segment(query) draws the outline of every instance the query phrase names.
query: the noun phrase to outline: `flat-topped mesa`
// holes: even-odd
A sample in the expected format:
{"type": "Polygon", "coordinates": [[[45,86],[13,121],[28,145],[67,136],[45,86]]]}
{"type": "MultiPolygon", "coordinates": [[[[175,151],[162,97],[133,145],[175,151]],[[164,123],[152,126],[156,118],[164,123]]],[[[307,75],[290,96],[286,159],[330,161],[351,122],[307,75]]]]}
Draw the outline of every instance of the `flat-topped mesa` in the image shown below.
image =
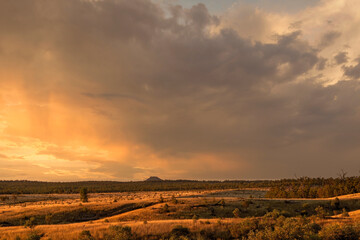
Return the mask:
{"type": "Polygon", "coordinates": [[[156,182],[163,181],[163,180],[156,176],[150,176],[149,178],[144,181],[151,182],[156,182]]]}

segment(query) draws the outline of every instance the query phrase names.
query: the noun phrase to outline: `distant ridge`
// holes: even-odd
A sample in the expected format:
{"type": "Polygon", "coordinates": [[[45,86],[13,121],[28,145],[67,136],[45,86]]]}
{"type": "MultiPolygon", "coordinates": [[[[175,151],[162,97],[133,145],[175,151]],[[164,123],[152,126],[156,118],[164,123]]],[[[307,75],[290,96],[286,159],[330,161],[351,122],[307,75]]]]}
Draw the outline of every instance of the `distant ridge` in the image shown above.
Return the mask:
{"type": "Polygon", "coordinates": [[[156,176],[150,176],[149,178],[144,181],[149,182],[156,182],[163,181],[163,180],[156,176]]]}

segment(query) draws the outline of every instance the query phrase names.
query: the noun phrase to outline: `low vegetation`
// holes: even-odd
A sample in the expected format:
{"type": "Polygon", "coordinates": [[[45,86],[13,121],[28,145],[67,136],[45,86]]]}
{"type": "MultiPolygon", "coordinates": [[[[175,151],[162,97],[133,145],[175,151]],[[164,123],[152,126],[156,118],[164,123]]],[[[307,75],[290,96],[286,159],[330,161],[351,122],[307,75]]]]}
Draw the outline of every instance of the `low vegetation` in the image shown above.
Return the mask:
{"type": "MultiPolygon", "coordinates": [[[[96,231],[83,230],[75,237],[70,239],[79,240],[127,240],[150,239],[177,240],[189,240],[216,239],[231,240],[235,239],[250,240],[343,240],[358,240],[360,237],[360,225],[350,223],[322,223],[310,218],[303,217],[297,218],[287,218],[283,216],[272,217],[254,218],[247,218],[238,223],[228,222],[209,223],[210,227],[205,224],[204,226],[190,227],[179,225],[174,226],[166,232],[159,234],[154,234],[144,231],[134,231],[131,227],[123,225],[113,225],[104,230],[100,233],[96,231]]],[[[23,238],[17,236],[17,240],[25,239],[30,240],[41,239],[46,234],[33,231],[23,238]]]]}
{"type": "MultiPolygon", "coordinates": [[[[359,181],[357,177],[340,177],[335,179],[316,179],[304,178],[293,180],[267,181],[247,183],[256,185],[265,184],[272,185],[268,193],[262,188],[248,189],[227,189],[234,184],[244,184],[237,182],[170,182],[162,181],[151,183],[128,183],[134,188],[129,192],[103,193],[93,193],[98,190],[109,190],[109,186],[102,188],[91,188],[91,184],[78,183],[76,194],[3,194],[0,199],[0,240],[34,240],[38,239],[51,240],[69,239],[76,240],[167,239],[171,240],[200,239],[285,240],[289,239],[306,240],[345,240],[360,239],[360,225],[354,216],[360,216],[360,194],[331,197],[340,193],[357,193],[359,181]],[[205,186],[211,190],[141,191],[133,190],[145,187],[154,183],[154,188],[169,189],[187,185],[189,189],[205,186]],[[325,189],[330,189],[325,195],[319,195],[325,189]],[[316,189],[316,195],[308,195],[316,189]]],[[[61,185],[48,185],[56,188],[61,185]]]]}

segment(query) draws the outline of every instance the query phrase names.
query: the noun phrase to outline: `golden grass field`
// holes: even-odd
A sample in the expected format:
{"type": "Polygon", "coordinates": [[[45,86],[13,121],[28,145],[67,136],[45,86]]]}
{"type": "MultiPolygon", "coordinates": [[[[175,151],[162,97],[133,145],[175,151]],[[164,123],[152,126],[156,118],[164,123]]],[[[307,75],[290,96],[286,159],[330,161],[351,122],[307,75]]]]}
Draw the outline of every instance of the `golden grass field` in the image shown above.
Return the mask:
{"type": "MultiPolygon", "coordinates": [[[[265,190],[257,189],[255,190],[234,190],[150,192],[124,193],[107,193],[89,194],[89,202],[85,203],[81,202],[78,194],[56,194],[22,195],[17,196],[16,200],[10,198],[0,204],[0,239],[14,239],[18,237],[25,240],[28,233],[34,230],[45,234],[42,239],[78,239],[79,234],[84,230],[89,230],[95,238],[101,238],[110,225],[123,225],[130,226],[133,232],[139,236],[151,234],[157,235],[169,232],[175,225],[181,225],[192,230],[196,230],[209,228],[214,230],[225,224],[235,223],[243,221],[244,217],[260,217],[273,209],[278,209],[291,216],[297,216],[301,209],[311,209],[319,204],[326,204],[332,199],[264,199],[265,190]],[[36,219],[36,226],[31,229],[24,226],[24,221],[32,217],[36,219]],[[232,213],[235,208],[242,208],[240,217],[234,218],[232,213]],[[224,205],[218,204],[222,199],[225,203],[224,205]],[[162,196],[165,202],[158,202],[162,196]],[[17,226],[6,226],[10,223],[17,226]],[[168,208],[164,212],[165,203],[168,208]],[[198,219],[192,219],[195,214],[198,219]],[[44,222],[46,215],[48,223],[44,222]]],[[[340,214],[334,214],[326,220],[321,220],[322,224],[333,222],[360,222],[360,193],[338,197],[347,208],[354,208],[354,211],[349,211],[349,217],[344,217],[340,214]]]]}

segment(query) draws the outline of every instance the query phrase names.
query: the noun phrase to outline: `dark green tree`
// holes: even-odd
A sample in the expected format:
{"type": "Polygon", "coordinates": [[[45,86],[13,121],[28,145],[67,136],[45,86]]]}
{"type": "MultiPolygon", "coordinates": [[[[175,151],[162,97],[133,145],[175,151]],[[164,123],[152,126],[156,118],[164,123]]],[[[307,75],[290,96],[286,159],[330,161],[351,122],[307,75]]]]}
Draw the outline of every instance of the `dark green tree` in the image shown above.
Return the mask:
{"type": "Polygon", "coordinates": [[[80,200],[83,202],[88,202],[88,192],[87,188],[81,188],[80,191],[80,200]]]}

